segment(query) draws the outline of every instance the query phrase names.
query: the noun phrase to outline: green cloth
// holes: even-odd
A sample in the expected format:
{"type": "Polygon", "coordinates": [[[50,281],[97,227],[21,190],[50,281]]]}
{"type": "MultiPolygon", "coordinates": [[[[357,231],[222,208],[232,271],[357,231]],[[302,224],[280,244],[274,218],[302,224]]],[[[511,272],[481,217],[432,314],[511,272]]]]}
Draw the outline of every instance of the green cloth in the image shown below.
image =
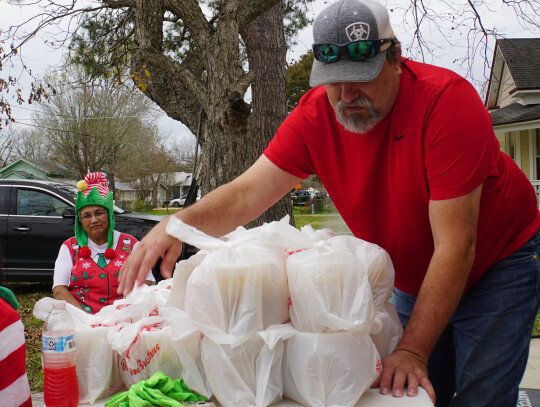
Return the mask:
{"type": "Polygon", "coordinates": [[[182,401],[206,401],[207,398],[191,391],[185,384],[183,379],[172,380],[162,372],[157,372],[145,381],[141,381],[131,386],[128,391],[113,396],[109,401],[105,403],[105,407],[149,407],[153,406],[172,407],[179,407],[183,406],[182,401]]]}
{"type": "Polygon", "coordinates": [[[15,311],[19,308],[19,304],[15,296],[12,291],[7,288],[0,286],[0,298],[4,299],[15,311]]]}
{"type": "Polygon", "coordinates": [[[99,258],[98,259],[97,264],[101,269],[105,268],[107,264],[106,260],[104,256],[104,253],[98,253],[99,258]]]}

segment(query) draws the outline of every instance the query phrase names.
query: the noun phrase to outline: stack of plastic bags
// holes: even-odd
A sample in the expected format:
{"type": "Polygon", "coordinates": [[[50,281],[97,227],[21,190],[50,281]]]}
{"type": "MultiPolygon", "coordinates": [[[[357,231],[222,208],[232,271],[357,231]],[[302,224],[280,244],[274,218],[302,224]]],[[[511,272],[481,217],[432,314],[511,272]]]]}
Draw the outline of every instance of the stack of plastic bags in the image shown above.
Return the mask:
{"type": "MultiPolygon", "coordinates": [[[[348,236],[335,236],[327,231],[315,231],[308,227],[300,231],[289,225],[288,218],[248,230],[241,228],[219,239],[207,235],[171,216],[167,229],[169,234],[200,249],[196,255],[177,264],[173,279],[166,280],[153,287],[139,286],[126,297],[92,315],[67,304],[76,324],[78,358],[77,365],[81,403],[89,403],[120,391],[161,371],[173,380],[182,378],[188,388],[207,397],[214,396],[223,407],[268,406],[286,397],[309,406],[353,406],[375,379],[380,369],[380,359],[393,351],[402,333],[397,315],[388,300],[392,291],[394,272],[388,255],[379,247],[348,236]]],[[[34,307],[34,315],[44,321],[52,306],[52,299],[42,299],[34,307]]]]}
{"type": "MultiPolygon", "coordinates": [[[[288,340],[283,367],[284,395],[304,405],[317,406],[354,406],[380,373],[381,357],[391,352],[401,337],[401,327],[392,305],[388,303],[393,283],[393,267],[386,252],[377,246],[349,236],[337,236],[319,240],[320,245],[290,255],[286,264],[291,300],[290,314],[292,323],[299,332],[288,340]]],[[[314,231],[308,228],[305,233],[313,235],[314,231]]]]}
{"type": "MultiPolygon", "coordinates": [[[[132,385],[142,380],[146,380],[157,372],[161,372],[174,379],[183,378],[186,385],[191,389],[207,397],[212,395],[201,374],[201,370],[198,366],[200,332],[185,312],[166,305],[172,282],[171,278],[152,287],[144,285],[136,288],[125,299],[119,300],[92,315],[70,304],[66,307],[74,320],[76,337],[77,361],[77,369],[80,403],[93,403],[97,400],[127,389],[132,385]]],[[[52,298],[44,298],[34,305],[34,315],[44,321],[52,308],[52,298]]]]}
{"type": "MultiPolygon", "coordinates": [[[[291,334],[290,330],[283,330],[280,325],[288,321],[288,293],[285,269],[286,246],[296,245],[295,237],[306,242],[305,236],[284,222],[274,222],[255,229],[247,230],[241,228],[222,239],[210,237],[172,217],[167,228],[168,233],[201,249],[200,258],[190,262],[197,267],[191,270],[183,266],[184,277],[191,272],[185,286],[185,295],[179,292],[171,298],[175,305],[185,310],[204,335],[201,345],[201,358],[206,378],[217,400],[225,407],[242,405],[249,406],[266,406],[280,401],[283,393],[281,369],[285,337],[291,334]],[[175,302],[185,296],[185,303],[175,302]]],[[[183,285],[175,280],[175,287],[183,285]]],[[[175,277],[180,271],[176,268],[175,277]]]]}

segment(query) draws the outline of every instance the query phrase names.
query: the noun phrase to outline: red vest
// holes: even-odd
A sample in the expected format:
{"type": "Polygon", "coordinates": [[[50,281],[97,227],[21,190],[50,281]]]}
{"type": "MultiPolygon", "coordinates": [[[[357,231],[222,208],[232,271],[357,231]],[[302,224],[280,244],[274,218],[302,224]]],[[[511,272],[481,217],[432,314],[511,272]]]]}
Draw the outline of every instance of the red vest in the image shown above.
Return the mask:
{"type": "Polygon", "coordinates": [[[69,290],[87,312],[94,314],[101,310],[104,306],[112,304],[115,300],[123,298],[117,292],[119,271],[122,265],[132,250],[137,240],[133,236],[126,234],[121,234],[120,238],[115,250],[115,257],[103,268],[99,267],[95,261],[91,258],[81,258],[79,255],[79,246],[74,236],[63,243],[68,247],[74,263],[71,272],[71,276],[69,290]]]}

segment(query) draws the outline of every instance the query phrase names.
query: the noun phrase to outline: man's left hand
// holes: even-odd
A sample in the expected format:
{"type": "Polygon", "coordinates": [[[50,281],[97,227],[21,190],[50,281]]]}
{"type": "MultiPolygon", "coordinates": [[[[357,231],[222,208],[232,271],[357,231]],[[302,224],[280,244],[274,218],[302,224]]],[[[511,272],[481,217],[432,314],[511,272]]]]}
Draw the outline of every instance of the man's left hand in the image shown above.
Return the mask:
{"type": "Polygon", "coordinates": [[[385,358],[382,363],[383,367],[382,373],[373,384],[372,388],[380,387],[381,394],[390,394],[391,390],[394,397],[403,397],[405,386],[407,390],[407,396],[416,396],[419,384],[427,392],[434,405],[435,403],[435,392],[431,383],[428,378],[426,363],[422,358],[412,352],[402,349],[396,349],[393,353],[385,358]]]}

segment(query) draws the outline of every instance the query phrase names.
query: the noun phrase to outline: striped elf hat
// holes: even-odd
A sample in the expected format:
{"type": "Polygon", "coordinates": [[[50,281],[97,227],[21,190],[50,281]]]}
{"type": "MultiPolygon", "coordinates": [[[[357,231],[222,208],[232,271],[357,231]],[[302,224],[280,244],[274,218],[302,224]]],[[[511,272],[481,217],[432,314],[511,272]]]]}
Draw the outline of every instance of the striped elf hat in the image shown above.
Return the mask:
{"type": "Polygon", "coordinates": [[[104,173],[100,172],[94,172],[86,175],[84,180],[78,182],[77,187],[79,190],[75,203],[75,209],[76,213],[75,220],[75,236],[80,248],[79,256],[83,257],[87,257],[91,254],[88,246],[88,236],[81,223],[79,217],[79,211],[86,206],[95,205],[103,207],[108,211],[109,217],[109,224],[107,248],[105,255],[106,259],[111,259],[115,257],[115,253],[112,248],[113,244],[114,227],[113,194],[109,191],[108,182],[104,173]]]}

